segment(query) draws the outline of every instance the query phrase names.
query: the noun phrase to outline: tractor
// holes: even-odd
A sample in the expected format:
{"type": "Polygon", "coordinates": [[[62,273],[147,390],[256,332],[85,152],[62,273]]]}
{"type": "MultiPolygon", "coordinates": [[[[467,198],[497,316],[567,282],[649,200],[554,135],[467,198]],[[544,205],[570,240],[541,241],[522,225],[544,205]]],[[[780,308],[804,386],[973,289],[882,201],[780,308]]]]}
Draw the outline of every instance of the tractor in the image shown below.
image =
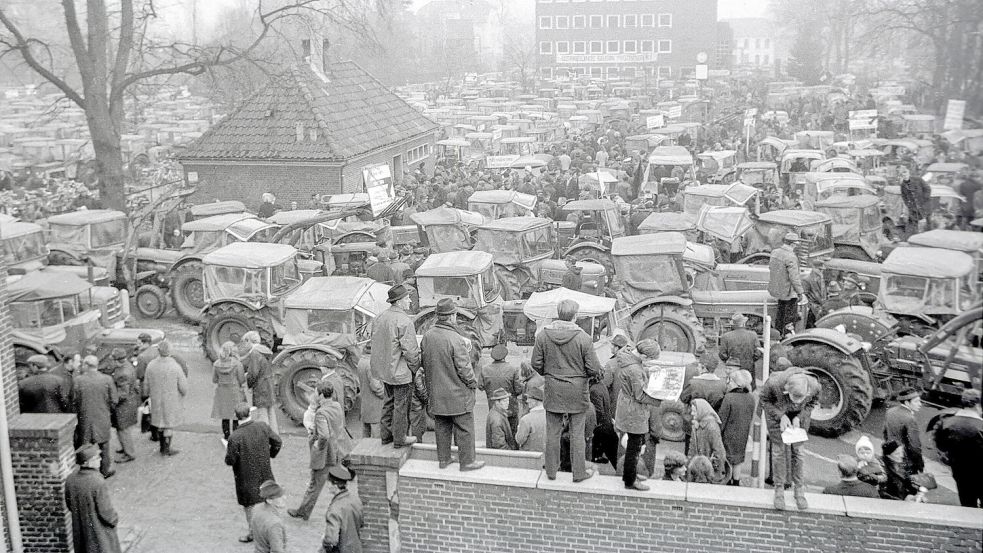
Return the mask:
{"type": "Polygon", "coordinates": [[[336,367],[344,383],[345,393],[341,400],[346,412],[354,407],[359,387],[358,364],[368,362],[364,349],[370,339],[374,319],[390,306],[387,301],[389,287],[364,277],[312,277],[284,298],[282,346],[272,361],[276,382],[276,393],[283,410],[295,423],[301,424],[308,405],[307,396],[311,381],[320,380],[323,367],[336,367]]]}
{"type": "Polygon", "coordinates": [[[696,186],[689,186],[684,189],[683,212],[695,218],[704,206],[731,207],[746,207],[751,212],[756,213],[760,212],[759,191],[754,187],[739,182],[731,184],[715,184],[696,186]],[[753,198],[753,204],[748,205],[753,198]]]}
{"type": "Polygon", "coordinates": [[[410,216],[413,221],[419,228],[419,236],[422,243],[435,253],[443,253],[470,249],[474,243],[472,234],[475,228],[485,223],[485,217],[479,213],[462,210],[446,206],[442,206],[428,211],[415,213],[410,216]]]}
{"type": "Polygon", "coordinates": [[[567,223],[572,223],[567,229],[561,222],[557,224],[561,242],[568,242],[569,244],[563,254],[564,258],[570,257],[578,261],[585,261],[602,265],[608,275],[614,275],[614,267],[611,257],[610,248],[613,240],[626,235],[625,227],[617,204],[607,199],[574,200],[563,205],[563,210],[567,215],[567,223]],[[562,235],[566,230],[570,241],[563,240],[562,235]]]}
{"type": "MultiPolygon", "coordinates": [[[[538,290],[559,286],[566,269],[563,261],[556,259],[556,241],[555,230],[550,220],[536,217],[508,217],[491,221],[479,227],[475,234],[475,249],[493,254],[496,278],[498,279],[503,300],[523,299],[538,290]]],[[[580,262],[584,284],[582,292],[599,294],[603,292],[606,282],[603,266],[594,263],[580,262]]]]}
{"type": "Polygon", "coordinates": [[[24,275],[36,270],[48,272],[67,272],[87,280],[96,286],[108,286],[110,282],[109,273],[103,268],[87,263],[83,265],[48,265],[49,251],[44,239],[44,229],[38,224],[12,220],[0,222],[0,245],[4,262],[10,275],[24,275]]]}
{"type": "Polygon", "coordinates": [[[127,215],[120,211],[95,209],[54,215],[47,218],[48,247],[49,251],[48,260],[51,265],[84,265],[90,263],[105,270],[111,279],[115,282],[117,273],[117,253],[123,249],[128,227],[127,215]]]}
{"type": "Polygon", "coordinates": [[[835,196],[816,202],[815,207],[816,211],[828,215],[832,221],[832,235],[834,247],[833,257],[862,261],[877,261],[881,259],[884,242],[879,198],[872,195],[858,195],[854,196],[835,196]]]}
{"type": "Polygon", "coordinates": [[[414,320],[417,334],[424,334],[436,321],[435,309],[438,301],[446,296],[456,301],[458,308],[458,325],[467,328],[482,347],[491,347],[501,342],[503,326],[502,311],[503,301],[498,280],[495,275],[493,254],[481,251],[455,251],[430,255],[415,271],[420,310],[414,320]]]}
{"type": "Polygon", "coordinates": [[[638,226],[637,231],[639,235],[660,233],[663,232],[682,232],[688,241],[697,242],[699,232],[696,225],[696,217],[686,213],[676,212],[653,212],[646,217],[638,226]]]}
{"type": "Polygon", "coordinates": [[[980,280],[983,280],[983,234],[978,232],[955,230],[936,229],[913,235],[906,240],[911,245],[963,252],[972,257],[977,266],[980,280]]]}
{"type": "MultiPolygon", "coordinates": [[[[906,235],[905,228],[908,224],[908,211],[902,199],[900,186],[885,186],[883,190],[882,203],[882,219],[884,234],[889,238],[898,238],[906,235]]],[[[937,221],[940,217],[955,218],[962,210],[962,204],[968,200],[947,185],[930,185],[930,191],[933,219],[937,221]]]]}
{"type": "Polygon", "coordinates": [[[536,196],[522,193],[511,190],[483,190],[473,192],[468,199],[468,209],[472,212],[480,213],[488,220],[494,220],[507,217],[533,216],[537,200],[536,196]]]}

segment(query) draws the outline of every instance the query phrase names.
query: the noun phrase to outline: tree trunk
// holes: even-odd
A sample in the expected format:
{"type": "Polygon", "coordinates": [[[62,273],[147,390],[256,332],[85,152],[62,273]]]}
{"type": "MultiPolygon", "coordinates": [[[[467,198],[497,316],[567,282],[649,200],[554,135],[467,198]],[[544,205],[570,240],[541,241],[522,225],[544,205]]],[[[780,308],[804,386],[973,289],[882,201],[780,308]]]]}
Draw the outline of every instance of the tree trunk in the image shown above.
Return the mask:
{"type": "Polygon", "coordinates": [[[88,125],[95,155],[98,163],[98,185],[101,202],[105,208],[126,211],[122,151],[120,139],[119,126],[115,125],[105,102],[89,101],[86,111],[88,125]]]}

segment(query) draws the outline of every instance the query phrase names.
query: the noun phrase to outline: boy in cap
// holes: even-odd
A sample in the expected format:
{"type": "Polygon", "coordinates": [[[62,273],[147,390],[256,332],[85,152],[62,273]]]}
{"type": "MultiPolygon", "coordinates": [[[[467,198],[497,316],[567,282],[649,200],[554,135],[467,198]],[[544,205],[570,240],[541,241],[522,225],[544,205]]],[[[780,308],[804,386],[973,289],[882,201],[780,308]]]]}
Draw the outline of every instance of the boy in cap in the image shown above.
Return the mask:
{"type": "Polygon", "coordinates": [[[507,391],[502,388],[498,388],[488,394],[488,400],[491,404],[486,421],[486,449],[498,449],[517,450],[518,448],[507,414],[512,397],[507,391]]]}
{"type": "MultiPolygon", "coordinates": [[[[478,388],[488,394],[502,388],[509,396],[509,402],[505,412],[513,434],[517,428],[519,416],[519,397],[524,389],[520,368],[505,361],[508,351],[506,344],[498,344],[491,349],[492,362],[479,368],[476,379],[478,384],[478,388]]],[[[494,405],[490,395],[487,397],[489,409],[494,405]]]]}
{"type": "Polygon", "coordinates": [[[335,465],[328,472],[328,482],[333,492],[333,496],[326,513],[326,527],[322,539],[322,552],[327,553],[361,553],[362,547],[360,531],[364,525],[363,512],[363,506],[356,492],[347,489],[347,485],[354,477],[348,469],[341,465],[335,465]]]}
{"type": "Polygon", "coordinates": [[[767,429],[771,443],[774,491],[774,507],[779,510],[785,510],[784,484],[786,475],[790,467],[796,505],[802,511],[809,507],[804,495],[803,462],[799,444],[784,445],[781,434],[790,427],[798,427],[808,432],[812,411],[818,404],[818,397],[821,387],[817,379],[800,367],[791,367],[780,372],[772,373],[760,389],[760,399],[767,423],[767,429]]]}
{"type": "Polygon", "coordinates": [[[920,394],[917,390],[910,388],[904,388],[897,397],[898,404],[886,410],[883,435],[885,441],[896,441],[903,449],[909,472],[913,474],[922,472],[924,468],[919,426],[915,416],[922,406],[920,394]]]}
{"type": "Polygon", "coordinates": [[[119,517],[112,504],[109,489],[103,477],[97,472],[101,463],[100,449],[95,444],[85,444],[76,451],[76,460],[79,466],[79,470],[71,474],[65,482],[65,503],[72,515],[74,550],[78,552],[96,551],[106,553],[121,553],[121,549],[116,529],[119,517]]]}
{"type": "Polygon", "coordinates": [[[250,535],[255,542],[254,552],[259,553],[285,553],[287,544],[285,527],[283,523],[283,512],[285,504],[284,491],[273,479],[263,481],[259,488],[259,495],[263,501],[254,510],[250,523],[250,535]]]}

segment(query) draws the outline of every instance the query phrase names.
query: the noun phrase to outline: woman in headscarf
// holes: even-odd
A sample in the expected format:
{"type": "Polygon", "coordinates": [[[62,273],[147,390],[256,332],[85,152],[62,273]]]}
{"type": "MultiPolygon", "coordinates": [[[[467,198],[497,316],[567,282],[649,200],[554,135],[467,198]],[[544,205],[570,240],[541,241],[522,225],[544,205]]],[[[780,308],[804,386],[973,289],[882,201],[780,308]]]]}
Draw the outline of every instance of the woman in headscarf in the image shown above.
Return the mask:
{"type": "Polygon", "coordinates": [[[720,409],[721,433],[727,459],[731,466],[732,476],[729,485],[739,485],[739,468],[745,459],[745,452],[753,419],[755,407],[755,398],[750,394],[752,377],[748,370],[738,370],[731,373],[728,379],[729,392],[724,396],[720,409]]]}
{"type": "Polygon", "coordinates": [[[692,431],[688,454],[691,458],[695,456],[702,455],[710,459],[713,467],[714,476],[713,481],[718,483],[722,481],[725,476],[725,463],[727,456],[722,440],[720,426],[720,418],[707,401],[697,397],[691,401],[692,431]]]}
{"type": "Polygon", "coordinates": [[[883,466],[874,453],[874,447],[870,438],[864,435],[855,443],[855,450],[858,461],[858,479],[875,486],[879,486],[886,481],[887,477],[883,466]]]}

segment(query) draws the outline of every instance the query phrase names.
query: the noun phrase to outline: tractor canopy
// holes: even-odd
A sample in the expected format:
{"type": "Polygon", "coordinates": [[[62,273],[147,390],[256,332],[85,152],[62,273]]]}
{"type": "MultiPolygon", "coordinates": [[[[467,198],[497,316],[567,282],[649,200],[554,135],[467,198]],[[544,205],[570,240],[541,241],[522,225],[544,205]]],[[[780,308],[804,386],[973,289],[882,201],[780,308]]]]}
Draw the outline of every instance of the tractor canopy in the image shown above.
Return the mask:
{"type": "Polygon", "coordinates": [[[655,148],[649,156],[649,165],[659,165],[682,166],[686,168],[691,168],[694,162],[692,154],[685,147],[679,146],[660,146],[655,148]]]}
{"type": "Polygon", "coordinates": [[[965,253],[949,250],[912,246],[895,248],[881,265],[882,278],[878,299],[888,312],[916,316],[955,315],[969,308],[972,303],[980,301],[974,259],[965,253]]]}
{"type": "Polygon", "coordinates": [[[859,173],[859,169],[855,162],[850,159],[843,157],[836,157],[820,161],[816,161],[812,163],[811,172],[824,173],[859,173]]]}
{"type": "Polygon", "coordinates": [[[478,309],[500,297],[500,291],[493,270],[493,254],[481,251],[457,251],[430,255],[416,270],[421,307],[436,305],[437,300],[443,297],[449,297],[456,300],[459,306],[471,309],[478,309]]]}
{"type": "Polygon", "coordinates": [[[235,200],[228,200],[224,201],[219,201],[203,204],[194,205],[190,207],[191,215],[196,219],[218,215],[233,213],[242,213],[246,212],[246,208],[243,202],[235,200]]]}
{"type": "Polygon", "coordinates": [[[49,252],[45,242],[43,228],[36,224],[18,221],[0,223],[0,242],[2,246],[0,253],[4,264],[10,269],[19,264],[39,261],[33,269],[41,266],[40,260],[47,258],[49,252]]]}
{"type": "Polygon", "coordinates": [[[615,310],[617,299],[593,295],[563,288],[557,288],[552,290],[540,292],[534,292],[525,302],[523,306],[523,313],[530,319],[538,323],[549,323],[557,318],[557,305],[564,300],[572,300],[578,303],[578,318],[603,316],[615,310]]]}
{"type": "Polygon", "coordinates": [[[102,315],[98,309],[88,309],[94,303],[90,294],[93,287],[90,283],[70,273],[58,272],[37,272],[18,278],[8,286],[8,303],[15,339],[43,345],[60,344],[66,342],[83,342],[91,338],[101,330],[100,320],[102,315]]]}
{"type": "Polygon", "coordinates": [[[470,231],[486,222],[485,217],[479,213],[454,208],[446,206],[441,206],[431,210],[412,214],[411,219],[422,229],[421,236],[425,236],[430,247],[439,253],[469,249],[472,245],[470,231]]]}
{"type": "Polygon", "coordinates": [[[655,295],[685,295],[688,289],[682,267],[682,257],[686,250],[687,244],[684,234],[673,232],[666,232],[658,234],[621,237],[613,241],[611,251],[618,279],[625,284],[623,292],[629,304],[634,304],[643,299],[655,295]]]}
{"type": "Polygon", "coordinates": [[[48,241],[52,244],[66,245],[73,249],[80,251],[88,251],[122,245],[126,238],[127,224],[127,217],[123,212],[111,210],[99,209],[97,210],[85,210],[51,216],[47,219],[48,229],[48,241]]]}
{"type": "Polygon", "coordinates": [[[652,212],[638,227],[638,234],[650,234],[668,231],[684,232],[697,230],[696,220],[693,216],[687,213],[675,212],[652,212]]]}
{"type": "Polygon", "coordinates": [[[491,221],[478,228],[476,235],[476,249],[493,254],[496,262],[505,265],[515,265],[554,256],[556,248],[556,232],[551,220],[537,217],[508,217],[491,221]]]}
{"type": "Polygon", "coordinates": [[[468,199],[468,207],[470,211],[478,213],[490,220],[506,217],[515,217],[531,215],[537,202],[536,196],[509,190],[485,190],[473,192],[468,199]]]}
{"type": "Polygon", "coordinates": [[[920,246],[938,248],[963,252],[971,256],[976,261],[979,273],[983,276],[983,233],[970,231],[936,229],[911,236],[908,240],[909,244],[920,246]]]}
{"type": "Polygon", "coordinates": [[[730,244],[747,233],[753,226],[748,210],[742,207],[714,207],[706,206],[699,212],[696,224],[698,229],[712,236],[730,244]]]}
{"type": "Polygon", "coordinates": [[[189,249],[196,252],[202,252],[221,247],[236,242],[252,241],[261,242],[271,239],[276,230],[277,226],[247,213],[227,213],[184,223],[181,228],[182,232],[190,235],[182,246],[182,249],[189,249]]]}
{"type": "Polygon", "coordinates": [[[861,196],[836,196],[816,203],[816,210],[829,216],[832,221],[832,234],[834,243],[841,244],[859,245],[873,258],[877,258],[876,253],[881,244],[882,228],[880,201],[878,197],[870,195],[861,196]]]}
{"type": "Polygon", "coordinates": [[[236,242],[215,250],[203,257],[204,268],[203,281],[206,300],[210,302],[225,298],[248,297],[259,297],[266,299],[276,296],[281,296],[300,285],[301,279],[296,257],[297,250],[291,246],[279,244],[236,242]]]}
{"type": "Polygon", "coordinates": [[[387,300],[389,287],[372,279],[347,276],[332,276],[328,277],[312,277],[284,298],[285,344],[325,343],[321,340],[325,334],[332,338],[331,346],[341,349],[355,342],[370,339],[372,320],[389,307],[387,300]]]}
{"type": "Polygon", "coordinates": [[[780,245],[783,235],[789,231],[795,232],[808,243],[809,257],[819,257],[832,254],[834,247],[832,236],[832,221],[828,215],[814,211],[798,210],[775,210],[760,214],[756,223],[754,232],[749,235],[752,239],[751,249],[757,251],[768,251],[780,245]]]}
{"type": "Polygon", "coordinates": [[[745,206],[759,191],[755,187],[738,182],[727,185],[714,184],[688,187],[684,190],[683,212],[691,215],[696,216],[704,206],[745,206]]]}

